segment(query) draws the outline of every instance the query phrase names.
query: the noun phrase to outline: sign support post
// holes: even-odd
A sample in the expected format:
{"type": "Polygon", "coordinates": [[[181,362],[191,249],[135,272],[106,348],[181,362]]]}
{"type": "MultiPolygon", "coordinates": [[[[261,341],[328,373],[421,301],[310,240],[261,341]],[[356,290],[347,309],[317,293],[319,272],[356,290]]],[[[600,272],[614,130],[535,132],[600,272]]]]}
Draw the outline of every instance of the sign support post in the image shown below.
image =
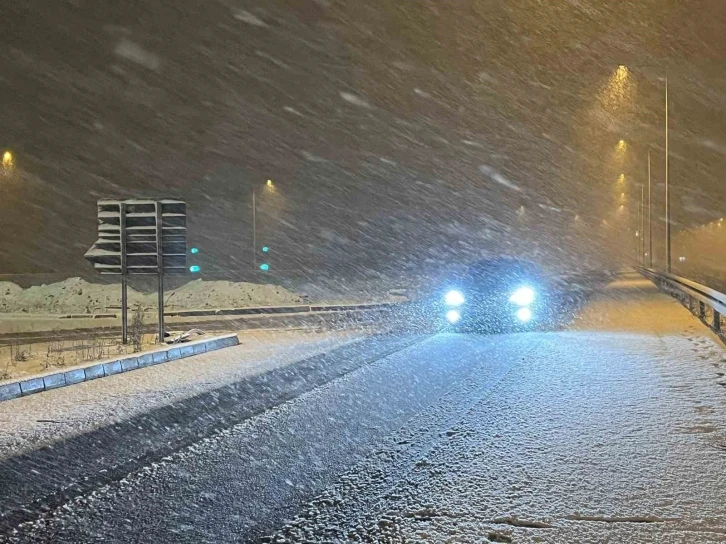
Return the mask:
{"type": "Polygon", "coordinates": [[[160,202],[156,202],[156,219],[157,257],[158,279],[158,343],[163,343],[165,338],[164,325],[164,282],[163,278],[164,274],[163,235],[163,222],[162,211],[160,202]]]}
{"type": "Polygon", "coordinates": [[[128,282],[126,236],[126,203],[120,202],[120,241],[121,263],[121,274],[122,278],[121,285],[121,307],[122,329],[122,344],[125,345],[128,343],[128,305],[127,292],[128,282]]]}

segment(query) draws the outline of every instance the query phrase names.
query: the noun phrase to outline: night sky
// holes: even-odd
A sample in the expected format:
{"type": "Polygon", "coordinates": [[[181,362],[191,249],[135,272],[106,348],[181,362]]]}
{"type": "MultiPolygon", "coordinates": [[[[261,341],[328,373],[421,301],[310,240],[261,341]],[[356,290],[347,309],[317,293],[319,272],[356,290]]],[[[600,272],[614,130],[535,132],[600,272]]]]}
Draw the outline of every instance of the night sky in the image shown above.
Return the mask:
{"type": "Polygon", "coordinates": [[[106,0],[26,0],[4,4],[0,21],[0,148],[12,150],[16,167],[0,173],[0,274],[94,275],[82,256],[95,239],[95,200],[102,197],[177,197],[189,202],[189,234],[211,278],[249,279],[252,265],[251,192],[258,191],[258,241],[273,248],[271,262],[278,277],[313,276],[322,272],[351,277],[379,272],[398,276],[431,274],[449,264],[501,253],[527,255],[552,267],[612,265],[635,255],[635,212],[646,173],[646,149],[652,149],[655,255],[662,258],[665,73],[668,77],[671,106],[671,173],[675,231],[724,216],[726,151],[726,10],[722,1],[486,0],[451,1],[317,0],[296,1],[168,0],[111,2],[106,0]]]}

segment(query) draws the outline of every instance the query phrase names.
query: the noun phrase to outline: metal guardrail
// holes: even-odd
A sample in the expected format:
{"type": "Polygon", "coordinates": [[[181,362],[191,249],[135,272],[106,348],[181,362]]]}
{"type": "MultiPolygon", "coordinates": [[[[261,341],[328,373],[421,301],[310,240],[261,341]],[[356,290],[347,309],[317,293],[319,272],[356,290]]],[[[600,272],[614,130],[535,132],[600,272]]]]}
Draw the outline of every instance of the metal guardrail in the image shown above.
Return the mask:
{"type": "Polygon", "coordinates": [[[694,281],[669,273],[657,271],[653,269],[642,267],[638,267],[639,272],[653,281],[662,288],[673,290],[681,301],[685,305],[706,324],[720,336],[723,336],[722,315],[726,315],[726,294],[694,281]],[[711,318],[708,322],[708,312],[706,308],[710,308],[711,318]]]}

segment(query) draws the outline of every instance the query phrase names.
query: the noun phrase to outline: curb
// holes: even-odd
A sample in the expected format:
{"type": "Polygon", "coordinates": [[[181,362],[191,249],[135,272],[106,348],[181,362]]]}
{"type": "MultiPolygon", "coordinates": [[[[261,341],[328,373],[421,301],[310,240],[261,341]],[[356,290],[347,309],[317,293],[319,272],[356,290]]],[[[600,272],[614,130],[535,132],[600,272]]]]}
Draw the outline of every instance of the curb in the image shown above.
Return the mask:
{"type": "Polygon", "coordinates": [[[134,370],[158,364],[185,358],[195,355],[237,345],[239,341],[236,333],[182,344],[176,344],[157,350],[94,363],[84,366],[79,366],[61,371],[54,371],[31,377],[12,381],[0,384],[0,402],[37,393],[134,370]]]}

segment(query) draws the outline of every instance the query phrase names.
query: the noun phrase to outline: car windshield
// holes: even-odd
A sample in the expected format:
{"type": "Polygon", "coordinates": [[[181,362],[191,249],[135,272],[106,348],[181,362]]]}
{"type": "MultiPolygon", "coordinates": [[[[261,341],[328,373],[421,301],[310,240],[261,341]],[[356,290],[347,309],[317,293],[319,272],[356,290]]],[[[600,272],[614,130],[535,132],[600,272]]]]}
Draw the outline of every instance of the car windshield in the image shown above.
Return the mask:
{"type": "Polygon", "coordinates": [[[0,15],[0,543],[22,543],[580,543],[726,543],[726,92],[726,0],[5,0],[0,15]]]}

